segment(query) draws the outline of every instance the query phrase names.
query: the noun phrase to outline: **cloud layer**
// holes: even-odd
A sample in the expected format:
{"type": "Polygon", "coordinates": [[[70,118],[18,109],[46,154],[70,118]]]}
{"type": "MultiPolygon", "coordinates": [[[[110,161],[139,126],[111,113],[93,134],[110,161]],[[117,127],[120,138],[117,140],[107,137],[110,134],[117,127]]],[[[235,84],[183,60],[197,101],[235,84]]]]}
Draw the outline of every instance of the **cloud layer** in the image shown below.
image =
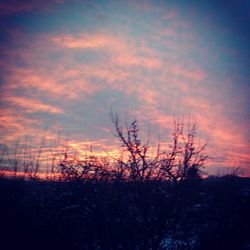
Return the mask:
{"type": "Polygon", "coordinates": [[[28,5],[15,2],[11,5],[6,2],[0,5],[3,33],[6,37],[0,41],[1,51],[1,139],[3,144],[7,144],[19,137],[41,133],[45,128],[51,131],[52,138],[58,126],[71,140],[71,145],[81,145],[81,137],[98,145],[106,141],[112,136],[110,132],[112,126],[108,114],[111,107],[122,114],[128,112],[131,117],[137,117],[145,127],[150,124],[153,143],[161,133],[164,140],[168,141],[167,135],[171,134],[173,116],[182,117],[191,117],[198,122],[200,136],[209,141],[208,154],[212,156],[208,166],[217,167],[243,167],[248,175],[250,159],[249,154],[250,147],[248,127],[249,123],[249,101],[246,95],[249,91],[247,65],[244,54],[245,50],[245,37],[241,38],[241,29],[231,30],[224,24],[225,16],[213,23],[213,8],[192,4],[188,9],[183,5],[172,4],[166,5],[163,1],[156,4],[150,1],[122,2],[111,1],[105,2],[86,2],[55,1],[47,2],[31,1],[28,5]]]}

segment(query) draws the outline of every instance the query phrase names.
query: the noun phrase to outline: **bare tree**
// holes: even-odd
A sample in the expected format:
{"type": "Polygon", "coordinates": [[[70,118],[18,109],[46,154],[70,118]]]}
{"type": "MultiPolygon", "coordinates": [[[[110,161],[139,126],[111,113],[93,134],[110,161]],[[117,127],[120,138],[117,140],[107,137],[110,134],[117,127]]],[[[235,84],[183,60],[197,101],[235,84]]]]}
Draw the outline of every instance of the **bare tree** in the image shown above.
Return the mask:
{"type": "Polygon", "coordinates": [[[185,126],[183,121],[181,122],[175,119],[174,122],[174,130],[172,136],[172,143],[170,146],[171,151],[167,153],[162,153],[161,158],[160,167],[158,173],[158,178],[163,179],[169,179],[175,182],[180,182],[186,179],[190,179],[199,178],[202,172],[201,170],[209,157],[203,153],[208,143],[201,144],[197,142],[196,135],[197,126],[195,123],[190,126],[189,121],[187,125],[187,129],[185,132],[185,126]]]}
{"type": "Polygon", "coordinates": [[[111,113],[111,118],[113,123],[115,127],[115,132],[114,134],[119,140],[122,144],[122,146],[128,154],[126,159],[120,159],[118,163],[119,163],[120,171],[122,171],[129,180],[134,181],[140,181],[149,180],[152,176],[156,161],[159,155],[158,155],[153,159],[149,157],[149,152],[150,148],[148,139],[144,144],[140,138],[140,133],[139,135],[140,130],[137,123],[136,118],[129,125],[126,120],[126,127],[125,132],[120,123],[120,120],[117,114],[111,113]]]}
{"type": "Polygon", "coordinates": [[[90,155],[85,156],[84,159],[80,159],[77,155],[68,153],[64,153],[64,158],[59,164],[59,168],[62,175],[63,180],[108,180],[112,179],[112,171],[110,171],[109,166],[109,162],[104,159],[98,159],[96,156],[90,155]]]}
{"type": "Polygon", "coordinates": [[[203,154],[207,144],[199,145],[196,140],[196,124],[190,125],[188,121],[187,131],[184,130],[184,123],[176,119],[174,121],[174,130],[172,136],[172,143],[170,146],[170,152],[166,152],[162,150],[159,142],[156,153],[153,156],[149,154],[152,148],[149,144],[148,138],[144,143],[140,137],[140,130],[136,119],[131,122],[132,123],[125,122],[125,130],[121,125],[120,117],[115,113],[111,113],[111,118],[115,128],[115,132],[114,134],[122,144],[122,146],[128,154],[126,159],[119,160],[119,165],[120,171],[126,175],[129,180],[134,181],[142,181],[151,179],[164,180],[170,180],[176,183],[181,182],[186,179],[192,179],[200,177],[201,173],[201,169],[208,159],[207,155],[203,154]]]}

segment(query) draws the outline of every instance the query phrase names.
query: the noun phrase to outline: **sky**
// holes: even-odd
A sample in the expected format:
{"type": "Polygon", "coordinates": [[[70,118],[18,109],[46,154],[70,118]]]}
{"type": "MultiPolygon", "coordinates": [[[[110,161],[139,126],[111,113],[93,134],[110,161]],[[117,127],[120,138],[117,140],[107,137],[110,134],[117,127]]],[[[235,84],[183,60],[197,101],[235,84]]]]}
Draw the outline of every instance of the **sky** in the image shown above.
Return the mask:
{"type": "Polygon", "coordinates": [[[97,152],[116,152],[119,143],[112,134],[113,126],[109,115],[111,108],[122,117],[136,118],[143,131],[150,129],[150,139],[153,145],[160,136],[162,143],[170,141],[174,117],[198,122],[198,136],[208,143],[206,152],[210,157],[207,167],[209,173],[224,172],[240,167],[246,175],[250,176],[250,136],[249,132],[250,118],[249,106],[250,45],[250,2],[241,0],[237,1],[203,1],[174,1],[140,0],[117,1],[54,0],[6,1],[0,0],[0,7],[0,131],[1,146],[12,145],[18,140],[28,141],[31,145],[44,137],[53,142],[59,135],[64,138],[72,148],[85,150],[89,144],[97,152]]]}

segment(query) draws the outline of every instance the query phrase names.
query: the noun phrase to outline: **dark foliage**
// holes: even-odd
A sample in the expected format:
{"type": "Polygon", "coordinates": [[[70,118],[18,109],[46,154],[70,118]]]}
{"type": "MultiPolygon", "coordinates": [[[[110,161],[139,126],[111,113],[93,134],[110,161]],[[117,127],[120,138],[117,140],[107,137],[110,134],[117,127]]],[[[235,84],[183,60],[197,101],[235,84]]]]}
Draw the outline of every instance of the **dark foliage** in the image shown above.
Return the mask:
{"type": "Polygon", "coordinates": [[[134,250],[138,249],[218,249],[222,250],[237,249],[249,249],[250,215],[250,179],[226,176],[210,178],[202,180],[187,180],[177,185],[169,181],[147,181],[143,182],[107,181],[89,182],[78,180],[65,182],[44,181],[0,178],[0,189],[1,249],[68,249],[72,250],[97,249],[105,250],[128,249],[134,250]]]}

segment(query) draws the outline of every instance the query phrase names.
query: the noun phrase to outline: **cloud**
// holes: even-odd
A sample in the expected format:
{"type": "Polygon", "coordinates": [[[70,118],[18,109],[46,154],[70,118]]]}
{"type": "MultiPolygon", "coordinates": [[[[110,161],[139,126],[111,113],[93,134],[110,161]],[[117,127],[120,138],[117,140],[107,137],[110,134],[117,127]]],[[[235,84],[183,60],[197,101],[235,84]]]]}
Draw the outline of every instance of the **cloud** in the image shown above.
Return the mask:
{"type": "Polygon", "coordinates": [[[75,99],[81,96],[86,96],[91,95],[98,90],[98,86],[93,84],[90,82],[85,80],[85,77],[82,75],[81,70],[71,70],[67,71],[62,68],[55,66],[52,73],[50,74],[46,72],[46,69],[42,68],[38,69],[35,67],[19,67],[10,65],[8,69],[8,76],[5,77],[5,82],[3,88],[5,88],[5,91],[20,91],[32,93],[32,91],[37,94],[46,97],[51,97],[57,100],[62,98],[71,99],[75,99]]]}
{"type": "Polygon", "coordinates": [[[23,12],[40,11],[49,10],[53,4],[61,4],[65,1],[61,0],[51,0],[53,1],[47,0],[40,1],[38,0],[21,1],[15,0],[7,0],[9,1],[4,1],[0,3],[0,16],[3,15],[9,15],[14,14],[19,12],[23,12]]]}
{"type": "Polygon", "coordinates": [[[4,143],[8,143],[17,140],[17,138],[23,137],[28,135],[32,135],[36,136],[41,133],[40,126],[41,128],[42,124],[41,120],[36,119],[27,117],[26,115],[20,112],[18,112],[15,108],[11,108],[10,107],[6,108],[2,108],[1,111],[0,121],[1,125],[0,127],[1,133],[1,138],[4,143]]]}
{"type": "Polygon", "coordinates": [[[51,37],[52,42],[54,42],[57,46],[72,49],[93,49],[100,48],[111,47],[115,44],[114,41],[111,37],[91,35],[93,36],[91,36],[87,34],[84,34],[75,36],[69,35],[65,35],[53,37],[51,37]]]}
{"type": "Polygon", "coordinates": [[[17,108],[19,107],[23,108],[27,112],[31,113],[36,112],[42,112],[58,114],[62,114],[63,112],[63,110],[61,108],[55,107],[51,105],[43,103],[37,100],[18,96],[10,96],[6,98],[4,98],[7,103],[10,103],[17,106],[17,108]]]}
{"type": "MultiPolygon", "coordinates": [[[[102,9],[108,20],[103,26],[97,25],[98,21],[94,20],[89,14],[79,10],[81,21],[75,26],[76,20],[70,20],[69,24],[74,26],[74,30],[70,30],[64,15],[58,22],[58,31],[44,28],[33,33],[27,27],[26,31],[14,30],[8,31],[10,44],[2,43],[3,56],[0,60],[1,70],[2,95],[8,106],[2,116],[2,131],[6,134],[5,138],[10,138],[27,133],[35,134],[42,130],[41,127],[49,123],[52,127],[57,124],[64,128],[68,127],[69,136],[77,138],[71,143],[77,148],[82,143],[78,140],[80,124],[91,129],[85,136],[89,139],[99,135],[105,137],[105,133],[93,124],[97,123],[101,127],[107,127],[104,121],[111,105],[118,107],[123,111],[127,111],[144,123],[152,124],[155,134],[162,133],[166,134],[171,130],[173,123],[173,115],[180,116],[194,116],[198,122],[202,137],[209,138],[208,154],[214,156],[210,164],[220,166],[232,166],[237,160],[239,165],[245,166],[250,160],[247,155],[248,146],[246,125],[243,118],[239,122],[232,121],[237,115],[241,116],[241,107],[248,101],[242,101],[244,94],[242,90],[234,94],[234,82],[225,83],[231,76],[228,69],[227,79],[222,75],[225,65],[219,65],[218,69],[214,70],[212,64],[217,60],[219,51],[213,51],[203,40],[199,40],[199,35],[192,21],[182,17],[182,13],[175,9],[162,8],[147,1],[141,3],[132,1],[127,5],[135,7],[132,14],[119,13],[119,19],[114,12],[107,13],[102,9]],[[39,119],[31,119],[38,112],[43,113],[39,119]],[[207,63],[208,58],[213,58],[214,62],[207,63]]],[[[32,4],[14,4],[14,8],[7,4],[2,8],[7,15],[23,11],[30,12],[44,7],[35,4],[31,0],[32,4]]],[[[100,138],[99,144],[103,143],[100,138]]]]}
{"type": "Polygon", "coordinates": [[[196,81],[201,81],[205,79],[206,75],[206,73],[205,72],[201,70],[197,70],[187,69],[187,67],[184,67],[180,65],[176,64],[177,65],[170,66],[170,69],[174,75],[179,76],[180,76],[196,81]]]}

